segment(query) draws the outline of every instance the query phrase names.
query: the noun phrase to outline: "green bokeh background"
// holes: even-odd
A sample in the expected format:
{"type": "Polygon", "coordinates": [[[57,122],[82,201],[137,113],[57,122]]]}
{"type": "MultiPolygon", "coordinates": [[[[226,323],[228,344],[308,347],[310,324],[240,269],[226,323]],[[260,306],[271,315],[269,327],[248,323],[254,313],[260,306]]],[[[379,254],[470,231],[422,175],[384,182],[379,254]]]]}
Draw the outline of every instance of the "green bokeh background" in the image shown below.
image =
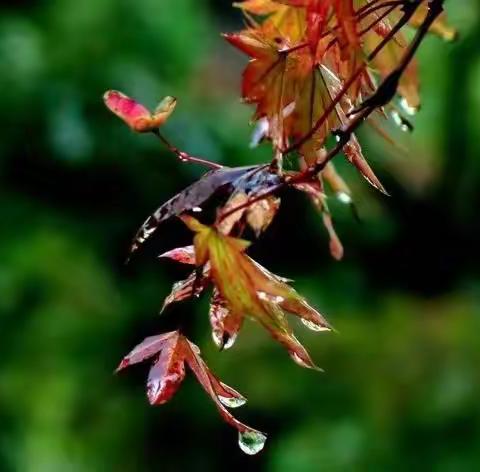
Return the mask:
{"type": "Polygon", "coordinates": [[[128,268],[123,263],[132,233],[154,208],[197,178],[202,169],[176,161],[153,137],[134,135],[104,108],[101,98],[105,89],[119,89],[152,106],[165,94],[177,96],[180,104],[164,131],[181,148],[229,165],[243,165],[269,159],[268,145],[252,151],[248,146],[250,109],[238,101],[240,74],[246,59],[221,40],[219,32],[241,28],[241,15],[224,0],[26,0],[0,6],[0,208],[0,471],[42,472],[125,471],[225,471],[239,467],[272,472],[361,471],[413,471],[464,472],[480,470],[480,225],[478,216],[480,177],[480,8],[477,0],[447,0],[447,8],[462,37],[454,45],[429,37],[420,50],[423,108],[416,118],[413,136],[390,130],[409,154],[391,148],[366,129],[361,132],[365,151],[393,197],[380,196],[341,162],[355,192],[362,223],[358,224],[344,207],[333,204],[339,232],[347,249],[344,262],[332,262],[319,216],[301,196],[289,195],[277,219],[253,252],[268,268],[296,280],[296,287],[327,315],[339,333],[316,335],[296,326],[298,333],[325,374],[299,369],[259,327],[249,322],[232,350],[218,354],[210,340],[206,300],[178,305],[159,317],[158,310],[173,281],[185,275],[182,269],[154,257],[160,252],[189,241],[190,235],[176,222],[166,223],[145,250],[128,268]],[[145,336],[175,328],[180,323],[198,345],[215,373],[250,398],[247,406],[236,413],[246,422],[271,434],[265,450],[257,457],[247,457],[237,448],[235,431],[221,421],[213,405],[190,375],[169,405],[149,408],[144,394],[145,366],[116,377],[111,373],[122,356],[145,336]]]}

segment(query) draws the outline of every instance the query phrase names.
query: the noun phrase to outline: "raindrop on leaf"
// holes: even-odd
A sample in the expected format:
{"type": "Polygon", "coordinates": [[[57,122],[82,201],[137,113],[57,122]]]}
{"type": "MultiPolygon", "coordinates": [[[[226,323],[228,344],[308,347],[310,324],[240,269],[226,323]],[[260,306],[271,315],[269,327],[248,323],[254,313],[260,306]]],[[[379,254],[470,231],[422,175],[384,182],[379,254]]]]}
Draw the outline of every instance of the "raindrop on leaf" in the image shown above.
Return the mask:
{"type": "Polygon", "coordinates": [[[313,322],[309,320],[302,318],[301,321],[307,328],[313,331],[319,332],[322,331],[330,331],[330,328],[326,327],[325,325],[321,325],[313,322]]]}
{"type": "Polygon", "coordinates": [[[219,395],[218,394],[218,398],[222,404],[228,408],[237,408],[242,406],[248,401],[244,398],[232,397],[227,397],[219,395]]]}

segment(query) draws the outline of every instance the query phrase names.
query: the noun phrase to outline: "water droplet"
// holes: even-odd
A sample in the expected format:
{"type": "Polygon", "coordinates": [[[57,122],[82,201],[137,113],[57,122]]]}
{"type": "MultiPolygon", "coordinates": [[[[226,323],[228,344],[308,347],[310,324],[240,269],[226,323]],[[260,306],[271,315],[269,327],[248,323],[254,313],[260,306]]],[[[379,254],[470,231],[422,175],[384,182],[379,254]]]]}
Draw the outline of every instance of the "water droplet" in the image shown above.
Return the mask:
{"type": "Polygon", "coordinates": [[[406,118],[402,116],[395,110],[391,112],[391,115],[395,123],[402,131],[407,132],[412,132],[413,130],[413,126],[406,118]]]}
{"type": "Polygon", "coordinates": [[[193,207],[191,211],[197,213],[198,213],[202,212],[202,208],[198,207],[193,207]]]}
{"type": "Polygon", "coordinates": [[[410,106],[405,98],[403,98],[400,100],[400,104],[404,111],[411,116],[413,116],[417,113],[418,109],[416,107],[412,107],[410,106]]]}
{"type": "Polygon", "coordinates": [[[307,328],[313,331],[319,332],[322,331],[330,331],[330,328],[329,328],[325,326],[314,322],[310,320],[307,320],[302,318],[301,321],[307,328]]]}
{"type": "Polygon", "coordinates": [[[249,455],[254,455],[261,451],[265,444],[267,438],[264,434],[254,430],[247,430],[243,432],[239,432],[239,446],[241,450],[245,453],[249,455]]]}
{"type": "Polygon", "coordinates": [[[352,203],[352,199],[350,195],[345,192],[344,192],[341,191],[336,194],[337,198],[341,203],[346,204],[350,204],[352,203]]]}
{"type": "Polygon", "coordinates": [[[266,293],[262,291],[257,291],[257,293],[258,297],[262,300],[268,300],[268,297],[266,293]]]}
{"type": "Polygon", "coordinates": [[[223,342],[224,340],[223,349],[226,349],[224,350],[231,348],[235,342],[237,338],[237,333],[235,333],[230,336],[225,334],[224,333],[224,337],[223,342]]]}
{"type": "Polygon", "coordinates": [[[218,398],[222,404],[228,408],[237,408],[243,406],[246,402],[247,400],[243,397],[227,397],[219,395],[218,394],[218,398]]]}
{"type": "Polygon", "coordinates": [[[271,295],[265,292],[261,291],[257,291],[257,294],[260,300],[266,301],[277,304],[281,303],[285,300],[284,297],[271,295]]]}

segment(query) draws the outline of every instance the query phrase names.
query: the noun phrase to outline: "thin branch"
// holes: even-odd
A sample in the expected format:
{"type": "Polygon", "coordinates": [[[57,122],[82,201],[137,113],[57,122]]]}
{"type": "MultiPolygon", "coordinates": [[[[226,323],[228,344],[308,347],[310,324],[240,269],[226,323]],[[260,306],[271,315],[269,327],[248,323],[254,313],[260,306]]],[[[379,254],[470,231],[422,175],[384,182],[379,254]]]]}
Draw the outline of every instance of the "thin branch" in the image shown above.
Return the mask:
{"type": "Polygon", "coordinates": [[[381,22],[389,15],[399,6],[398,2],[391,2],[395,4],[390,6],[390,7],[376,18],[375,19],[371,24],[366,27],[361,31],[360,31],[359,35],[362,36],[376,26],[381,22]]]}
{"type": "Polygon", "coordinates": [[[170,151],[176,155],[180,161],[185,162],[193,163],[201,165],[208,167],[212,169],[219,169],[225,167],[220,164],[201,158],[193,156],[185,152],[180,150],[174,146],[160,133],[158,129],[156,129],[151,132],[166,146],[166,148],[170,151]]]}

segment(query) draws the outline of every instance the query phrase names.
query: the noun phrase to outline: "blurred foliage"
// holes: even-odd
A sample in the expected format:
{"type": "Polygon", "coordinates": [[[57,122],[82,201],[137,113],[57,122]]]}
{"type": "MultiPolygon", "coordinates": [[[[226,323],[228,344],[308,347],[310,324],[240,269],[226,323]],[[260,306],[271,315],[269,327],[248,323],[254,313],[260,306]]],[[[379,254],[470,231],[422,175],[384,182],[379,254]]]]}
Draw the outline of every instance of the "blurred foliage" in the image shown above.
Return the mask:
{"type": "Polygon", "coordinates": [[[201,169],[180,163],[160,148],[153,137],[133,135],[104,109],[101,97],[106,88],[120,89],[149,105],[166,94],[179,97],[178,110],[165,129],[172,141],[187,151],[229,164],[241,165],[269,158],[268,147],[249,150],[249,109],[237,101],[243,58],[220,39],[219,31],[240,28],[240,15],[222,0],[54,0],[49,2],[25,1],[0,6],[0,88],[2,95],[0,142],[0,195],[2,222],[0,236],[0,471],[11,472],[182,470],[210,471],[238,467],[271,471],[471,471],[480,469],[480,342],[480,224],[476,212],[480,194],[480,53],[480,11],[476,0],[446,1],[452,23],[458,26],[462,39],[452,46],[430,37],[421,51],[423,107],[416,120],[415,135],[401,137],[409,155],[394,151],[365,131],[366,151],[393,197],[384,199],[359,180],[353,181],[363,222],[360,226],[344,208],[334,208],[347,253],[343,263],[331,262],[320,219],[303,199],[292,195],[265,238],[254,247],[255,256],[277,273],[296,279],[296,287],[329,316],[340,333],[324,335],[301,334],[316,360],[327,372],[320,375],[300,369],[251,322],[232,351],[218,355],[209,337],[206,303],[182,305],[156,316],[171,283],[182,273],[171,264],[155,261],[156,254],[190,239],[179,223],[168,223],[143,254],[126,267],[122,264],[131,235],[151,210],[200,175],[201,169]],[[144,397],[144,369],[120,377],[111,374],[121,356],[145,336],[181,325],[202,348],[211,368],[252,400],[241,417],[271,434],[266,449],[259,457],[246,457],[237,449],[235,432],[221,422],[199,387],[189,378],[171,404],[150,409],[144,397]]]}

